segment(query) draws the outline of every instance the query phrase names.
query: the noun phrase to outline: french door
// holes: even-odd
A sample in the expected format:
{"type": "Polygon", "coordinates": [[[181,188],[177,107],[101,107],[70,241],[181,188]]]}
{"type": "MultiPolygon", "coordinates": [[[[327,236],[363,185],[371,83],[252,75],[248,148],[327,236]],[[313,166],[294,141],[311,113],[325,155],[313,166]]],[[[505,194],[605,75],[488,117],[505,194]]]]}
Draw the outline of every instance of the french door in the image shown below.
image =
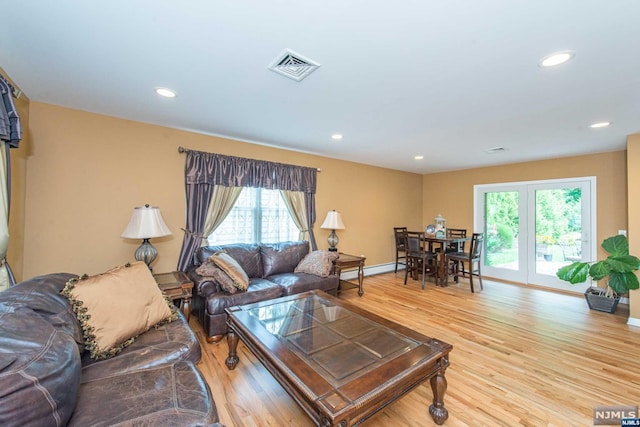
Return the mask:
{"type": "Polygon", "coordinates": [[[515,282],[540,285],[575,292],[583,292],[590,284],[571,285],[556,278],[556,272],[561,267],[577,260],[590,261],[595,253],[595,201],[595,177],[483,185],[474,186],[474,206],[475,212],[474,229],[485,232],[485,243],[483,259],[483,275],[515,282]]]}

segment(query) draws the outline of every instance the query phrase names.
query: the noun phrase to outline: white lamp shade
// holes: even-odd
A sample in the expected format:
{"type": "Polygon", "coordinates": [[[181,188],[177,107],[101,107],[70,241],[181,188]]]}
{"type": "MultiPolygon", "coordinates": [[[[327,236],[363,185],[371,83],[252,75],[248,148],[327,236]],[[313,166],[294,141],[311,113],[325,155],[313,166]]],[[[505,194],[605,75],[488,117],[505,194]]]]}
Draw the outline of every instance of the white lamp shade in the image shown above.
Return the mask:
{"type": "Polygon", "coordinates": [[[334,210],[328,212],[326,217],[321,227],[322,229],[341,230],[345,229],[345,227],[341,217],[340,213],[334,210]]]}
{"type": "Polygon", "coordinates": [[[159,208],[146,205],[142,207],[135,207],[129,223],[121,235],[122,238],[139,239],[146,239],[167,236],[172,234],[165,223],[163,219],[159,208]]]}

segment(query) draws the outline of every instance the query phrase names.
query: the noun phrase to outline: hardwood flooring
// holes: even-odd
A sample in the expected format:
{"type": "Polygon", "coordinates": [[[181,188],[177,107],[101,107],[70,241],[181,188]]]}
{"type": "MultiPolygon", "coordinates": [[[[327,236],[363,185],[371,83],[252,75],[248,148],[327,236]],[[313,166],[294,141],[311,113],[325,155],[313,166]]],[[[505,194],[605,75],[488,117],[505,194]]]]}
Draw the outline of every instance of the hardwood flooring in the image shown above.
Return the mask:
{"type": "MultiPolygon", "coordinates": [[[[444,400],[449,413],[448,426],[593,426],[593,407],[601,405],[637,405],[640,401],[640,328],[627,325],[628,306],[620,305],[615,315],[589,310],[584,297],[562,294],[484,280],[484,291],[471,294],[467,280],[442,289],[429,282],[423,292],[418,281],[410,281],[404,286],[401,272],[365,277],[364,297],[358,297],[356,288],[345,290],[339,297],[377,314],[453,345],[446,377],[449,385],[444,400]]],[[[228,427],[261,426],[313,426],[312,422],[241,342],[238,348],[240,362],[235,370],[229,372],[224,363],[227,353],[226,341],[208,345],[197,320],[192,317],[191,324],[202,345],[203,357],[199,367],[211,387],[222,423],[228,427]]],[[[433,393],[427,382],[367,421],[365,425],[371,427],[435,425],[427,412],[433,393]]]]}

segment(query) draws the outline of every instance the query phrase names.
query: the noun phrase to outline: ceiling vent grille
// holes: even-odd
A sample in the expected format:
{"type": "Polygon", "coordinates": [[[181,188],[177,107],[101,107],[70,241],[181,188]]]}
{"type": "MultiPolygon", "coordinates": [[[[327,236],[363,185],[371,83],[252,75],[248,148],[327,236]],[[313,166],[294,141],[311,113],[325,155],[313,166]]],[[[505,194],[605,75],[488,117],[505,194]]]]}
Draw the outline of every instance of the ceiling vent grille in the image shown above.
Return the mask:
{"type": "Polygon", "coordinates": [[[319,67],[320,64],[293,51],[289,49],[285,49],[269,66],[268,68],[273,71],[287,77],[299,82],[305,78],[319,67]]]}
{"type": "Polygon", "coordinates": [[[485,153],[490,154],[494,154],[502,152],[507,151],[507,149],[503,147],[496,147],[492,148],[485,150],[485,153]]]}

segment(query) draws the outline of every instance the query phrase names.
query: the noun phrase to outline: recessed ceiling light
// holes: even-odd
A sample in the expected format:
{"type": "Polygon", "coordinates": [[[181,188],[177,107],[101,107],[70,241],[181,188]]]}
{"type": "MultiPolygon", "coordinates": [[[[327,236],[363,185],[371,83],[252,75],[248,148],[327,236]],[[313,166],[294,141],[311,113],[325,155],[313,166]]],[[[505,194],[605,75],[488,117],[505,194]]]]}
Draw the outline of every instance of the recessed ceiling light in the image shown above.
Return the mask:
{"type": "Polygon", "coordinates": [[[602,128],[607,127],[612,123],[610,122],[597,122],[599,123],[594,123],[588,126],[591,128],[602,128]]]}
{"type": "Polygon", "coordinates": [[[415,158],[413,159],[417,160],[421,160],[425,157],[422,155],[417,155],[413,157],[415,158]]]}
{"type": "Polygon", "coordinates": [[[176,93],[172,90],[167,88],[158,87],[160,88],[156,88],[155,91],[158,95],[169,98],[172,98],[176,97],[176,93]]]}
{"type": "Polygon", "coordinates": [[[334,134],[330,137],[334,140],[339,140],[343,139],[343,135],[341,134],[334,134]]]}
{"type": "Polygon", "coordinates": [[[565,63],[571,59],[575,56],[575,52],[571,51],[563,51],[559,52],[556,52],[545,57],[540,61],[538,65],[543,68],[552,67],[565,63]]]}

